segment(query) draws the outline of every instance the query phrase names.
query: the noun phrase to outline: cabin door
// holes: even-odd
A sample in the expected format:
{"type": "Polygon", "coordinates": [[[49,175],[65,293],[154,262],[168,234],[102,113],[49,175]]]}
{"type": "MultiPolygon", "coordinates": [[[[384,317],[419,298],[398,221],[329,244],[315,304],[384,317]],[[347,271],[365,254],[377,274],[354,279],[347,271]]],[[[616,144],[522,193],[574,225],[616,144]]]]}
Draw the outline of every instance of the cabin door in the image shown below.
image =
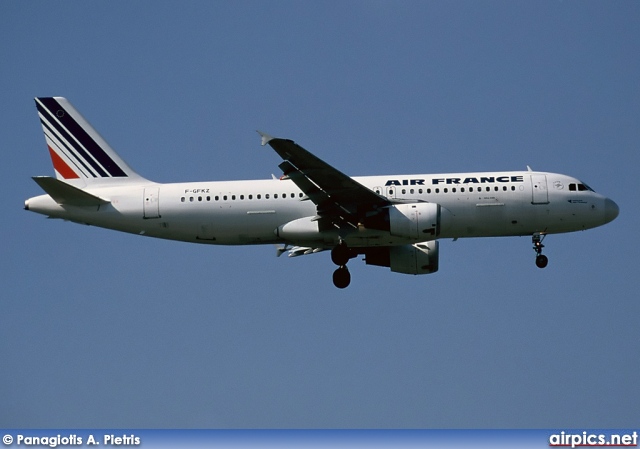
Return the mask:
{"type": "Polygon", "coordinates": [[[548,196],[547,181],[546,175],[531,175],[532,191],[532,204],[549,204],[548,196]]]}

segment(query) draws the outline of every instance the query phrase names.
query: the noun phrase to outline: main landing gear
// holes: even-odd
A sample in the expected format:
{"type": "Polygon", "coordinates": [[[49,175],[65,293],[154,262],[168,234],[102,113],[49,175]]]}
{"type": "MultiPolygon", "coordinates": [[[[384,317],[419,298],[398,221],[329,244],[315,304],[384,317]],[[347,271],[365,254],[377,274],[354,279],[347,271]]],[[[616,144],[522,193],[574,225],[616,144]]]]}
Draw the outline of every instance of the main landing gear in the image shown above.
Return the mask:
{"type": "Polygon", "coordinates": [[[533,248],[536,252],[537,256],[535,262],[537,267],[542,269],[546,267],[548,263],[548,257],[542,254],[542,250],[544,246],[542,242],[545,236],[539,233],[534,233],[532,237],[533,248]]]}
{"type": "Polygon", "coordinates": [[[354,255],[344,242],[341,242],[331,250],[331,258],[334,264],[338,265],[338,267],[333,274],[333,282],[336,287],[342,289],[346,288],[350,284],[351,278],[350,273],[346,265],[349,259],[356,256],[354,255]]]}

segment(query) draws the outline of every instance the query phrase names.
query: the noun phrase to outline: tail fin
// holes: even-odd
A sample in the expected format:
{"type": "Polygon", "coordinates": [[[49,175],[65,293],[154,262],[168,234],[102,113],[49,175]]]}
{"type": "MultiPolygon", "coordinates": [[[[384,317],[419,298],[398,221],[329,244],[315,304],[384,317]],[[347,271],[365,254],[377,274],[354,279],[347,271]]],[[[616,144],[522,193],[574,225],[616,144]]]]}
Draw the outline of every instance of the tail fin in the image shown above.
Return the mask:
{"type": "Polygon", "coordinates": [[[38,112],[57,179],[79,187],[83,187],[98,184],[107,184],[119,181],[137,181],[145,180],[128,166],[99,134],[65,98],[59,97],[43,97],[35,99],[38,112]]]}

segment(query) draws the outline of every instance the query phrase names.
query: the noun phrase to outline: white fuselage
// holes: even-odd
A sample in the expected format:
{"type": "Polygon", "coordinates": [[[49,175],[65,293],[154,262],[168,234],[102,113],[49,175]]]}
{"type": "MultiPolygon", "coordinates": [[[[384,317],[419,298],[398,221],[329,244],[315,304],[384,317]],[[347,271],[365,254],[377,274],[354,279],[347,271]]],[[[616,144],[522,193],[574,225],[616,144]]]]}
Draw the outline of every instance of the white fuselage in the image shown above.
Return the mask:
{"type": "MultiPolygon", "coordinates": [[[[108,200],[109,204],[93,207],[61,206],[48,195],[30,198],[24,208],[56,218],[147,236],[198,243],[229,245],[283,243],[331,248],[342,238],[351,246],[385,246],[412,243],[416,240],[394,237],[387,232],[364,229],[299,241],[290,241],[278,235],[278,228],[291,221],[316,215],[316,207],[291,180],[259,180],[175,183],[163,184],[148,182],[120,184],[116,186],[86,188],[87,192],[108,200]]],[[[399,202],[426,202],[439,204],[441,208],[440,238],[453,238],[530,235],[536,233],[559,233],[582,230],[602,225],[614,219],[618,208],[611,200],[586,188],[576,179],[562,174],[526,171],[504,172],[353,177],[356,181],[380,195],[399,202]]]]}

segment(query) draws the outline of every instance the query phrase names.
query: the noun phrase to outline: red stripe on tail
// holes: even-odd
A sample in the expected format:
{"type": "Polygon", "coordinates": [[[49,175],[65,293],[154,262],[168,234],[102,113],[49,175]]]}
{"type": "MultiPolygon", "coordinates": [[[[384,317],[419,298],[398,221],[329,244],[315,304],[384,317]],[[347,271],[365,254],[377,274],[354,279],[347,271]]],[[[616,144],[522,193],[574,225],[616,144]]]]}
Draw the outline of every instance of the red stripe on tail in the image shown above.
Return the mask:
{"type": "Polygon", "coordinates": [[[51,159],[55,170],[65,179],[75,179],[80,178],[59,155],[50,147],[48,147],[51,159]]]}

